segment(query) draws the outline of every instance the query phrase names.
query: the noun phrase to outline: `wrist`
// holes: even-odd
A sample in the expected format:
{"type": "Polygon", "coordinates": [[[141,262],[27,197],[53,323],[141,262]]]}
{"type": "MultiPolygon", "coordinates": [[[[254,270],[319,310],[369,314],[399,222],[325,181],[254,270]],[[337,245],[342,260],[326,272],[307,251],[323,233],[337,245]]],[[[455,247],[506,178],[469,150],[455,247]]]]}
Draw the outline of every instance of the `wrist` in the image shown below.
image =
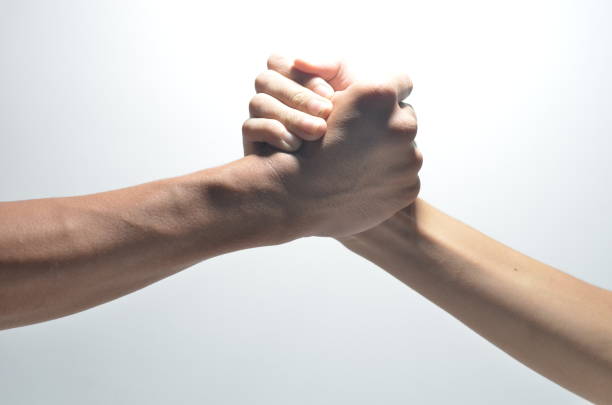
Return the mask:
{"type": "Polygon", "coordinates": [[[347,236],[335,238],[340,242],[344,244],[372,242],[382,240],[392,235],[400,232],[411,239],[417,236],[418,230],[415,213],[416,213],[416,205],[419,199],[409,206],[402,209],[384,221],[362,232],[347,236]]]}
{"type": "MultiPolygon", "coordinates": [[[[210,226],[205,226],[213,217],[217,224],[214,237],[225,240],[226,251],[230,251],[255,247],[280,244],[294,239],[295,235],[290,226],[286,195],[283,186],[262,157],[251,155],[222,166],[185,176],[184,183],[197,191],[201,225],[202,230],[210,229],[210,226]]],[[[211,237],[207,234],[206,239],[211,237]]]]}
{"type": "Polygon", "coordinates": [[[423,210],[427,205],[424,201],[417,199],[414,203],[398,212],[383,222],[363,232],[343,238],[337,238],[337,240],[349,249],[363,256],[375,255],[382,250],[387,250],[399,244],[404,252],[415,252],[419,244],[430,239],[427,235],[427,230],[423,227],[422,220],[423,210]]]}
{"type": "Polygon", "coordinates": [[[482,242],[479,238],[479,233],[438,210],[423,200],[418,198],[409,206],[400,211],[383,223],[366,231],[352,237],[340,240],[347,248],[372,261],[391,272],[398,271],[405,271],[409,268],[423,268],[422,263],[434,260],[439,257],[449,255],[464,256],[473,254],[475,247],[482,248],[482,242]]]}

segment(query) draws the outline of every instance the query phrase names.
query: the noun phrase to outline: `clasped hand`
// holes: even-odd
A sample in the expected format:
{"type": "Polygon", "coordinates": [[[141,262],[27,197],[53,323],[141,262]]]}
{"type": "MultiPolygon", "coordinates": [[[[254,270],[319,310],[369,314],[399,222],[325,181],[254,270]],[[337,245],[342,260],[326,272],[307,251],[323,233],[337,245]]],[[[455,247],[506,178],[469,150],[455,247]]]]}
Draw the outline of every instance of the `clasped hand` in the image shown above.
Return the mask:
{"type": "Polygon", "coordinates": [[[422,165],[422,155],[413,142],[417,131],[417,123],[414,111],[411,106],[400,102],[410,94],[412,87],[411,79],[403,74],[390,76],[382,80],[368,81],[356,79],[343,62],[316,65],[300,59],[294,61],[274,54],[268,61],[268,69],[259,75],[255,81],[256,94],[249,103],[250,117],[243,125],[243,138],[245,155],[256,154],[265,158],[273,177],[281,188],[288,216],[301,232],[301,236],[330,236],[338,238],[348,237],[374,227],[414,201],[420,190],[419,171],[422,165]]]}

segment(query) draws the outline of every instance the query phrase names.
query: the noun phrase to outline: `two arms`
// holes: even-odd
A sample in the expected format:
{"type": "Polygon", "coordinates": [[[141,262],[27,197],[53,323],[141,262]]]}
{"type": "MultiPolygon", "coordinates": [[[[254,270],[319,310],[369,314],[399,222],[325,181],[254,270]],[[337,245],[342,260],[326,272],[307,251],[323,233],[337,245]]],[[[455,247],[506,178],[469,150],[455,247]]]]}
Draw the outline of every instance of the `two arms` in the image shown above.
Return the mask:
{"type": "MultiPolygon", "coordinates": [[[[283,108],[284,104],[269,96],[259,95],[251,104],[251,111],[262,116],[285,117],[300,123],[294,130],[307,139],[326,138],[303,145],[294,155],[265,150],[220,167],[124,189],[86,196],[0,203],[0,330],[57,318],[100,304],[137,290],[205,259],[231,251],[286,242],[304,236],[348,236],[368,229],[386,219],[415,199],[418,192],[419,156],[411,145],[416,130],[411,110],[398,108],[397,101],[411,90],[409,81],[397,76],[385,82],[356,84],[334,99],[334,108],[329,100],[320,97],[323,106],[314,109],[328,120],[283,108]],[[392,180],[381,184],[380,177],[392,180]]],[[[264,134],[272,128],[280,129],[273,119],[262,119],[244,126],[264,134]]]]}
{"type": "Polygon", "coordinates": [[[284,242],[307,235],[334,236],[350,249],[371,260],[534,370],[592,401],[608,403],[612,396],[612,293],[580,281],[502,245],[416,199],[419,188],[418,171],[423,160],[412,142],[417,130],[412,108],[396,104],[410,92],[410,83],[403,75],[375,83],[356,82],[342,64],[316,65],[274,57],[269,62],[270,70],[256,81],[259,94],[250,105],[253,118],[244,125],[245,150],[249,156],[229,164],[184,176],[89,196],[0,203],[0,329],[38,322],[73,313],[127,294],[210,257],[235,250],[284,242]],[[280,153],[263,142],[294,153],[280,153]]]}

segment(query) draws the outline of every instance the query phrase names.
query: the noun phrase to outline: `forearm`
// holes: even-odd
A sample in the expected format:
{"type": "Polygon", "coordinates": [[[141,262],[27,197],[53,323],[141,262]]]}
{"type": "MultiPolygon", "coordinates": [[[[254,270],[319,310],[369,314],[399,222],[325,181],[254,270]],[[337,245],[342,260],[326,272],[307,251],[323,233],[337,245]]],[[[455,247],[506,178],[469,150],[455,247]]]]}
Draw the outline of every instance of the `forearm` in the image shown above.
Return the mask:
{"type": "Polygon", "coordinates": [[[348,248],[369,259],[444,309],[506,352],[536,371],[574,392],[596,402],[609,403],[612,395],[612,297],[610,292],[588,284],[521,254],[489,238],[477,231],[449,217],[418,199],[413,206],[399,213],[382,225],[343,242],[348,248]]]}
{"type": "Polygon", "coordinates": [[[23,325],[55,318],[83,310],[134,291],[208,258],[231,251],[280,242],[288,238],[281,225],[283,212],[280,199],[257,157],[248,157],[224,166],[179,177],[103,193],[85,196],[0,203],[0,329],[23,325]]]}

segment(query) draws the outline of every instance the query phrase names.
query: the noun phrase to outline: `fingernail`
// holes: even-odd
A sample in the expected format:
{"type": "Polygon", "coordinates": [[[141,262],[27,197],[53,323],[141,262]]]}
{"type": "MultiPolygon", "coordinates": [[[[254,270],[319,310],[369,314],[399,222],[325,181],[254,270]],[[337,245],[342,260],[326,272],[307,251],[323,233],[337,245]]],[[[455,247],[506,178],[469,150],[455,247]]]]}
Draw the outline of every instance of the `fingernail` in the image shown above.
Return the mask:
{"type": "Polygon", "coordinates": [[[321,84],[316,85],[313,90],[316,93],[322,96],[327,98],[331,98],[334,94],[334,90],[333,89],[329,84],[325,83],[321,83],[321,84]]]}
{"type": "Polygon", "coordinates": [[[308,102],[308,109],[311,114],[318,116],[327,116],[333,107],[331,102],[328,100],[313,99],[308,102]]]}
{"type": "Polygon", "coordinates": [[[287,131],[284,135],[284,139],[281,139],[281,142],[286,146],[289,151],[293,151],[297,150],[301,146],[302,142],[300,138],[288,132],[287,131]]]}
{"type": "Polygon", "coordinates": [[[304,119],[304,123],[307,127],[310,134],[316,135],[320,135],[324,133],[326,126],[326,122],[322,118],[312,117],[308,117],[304,119]]]}

